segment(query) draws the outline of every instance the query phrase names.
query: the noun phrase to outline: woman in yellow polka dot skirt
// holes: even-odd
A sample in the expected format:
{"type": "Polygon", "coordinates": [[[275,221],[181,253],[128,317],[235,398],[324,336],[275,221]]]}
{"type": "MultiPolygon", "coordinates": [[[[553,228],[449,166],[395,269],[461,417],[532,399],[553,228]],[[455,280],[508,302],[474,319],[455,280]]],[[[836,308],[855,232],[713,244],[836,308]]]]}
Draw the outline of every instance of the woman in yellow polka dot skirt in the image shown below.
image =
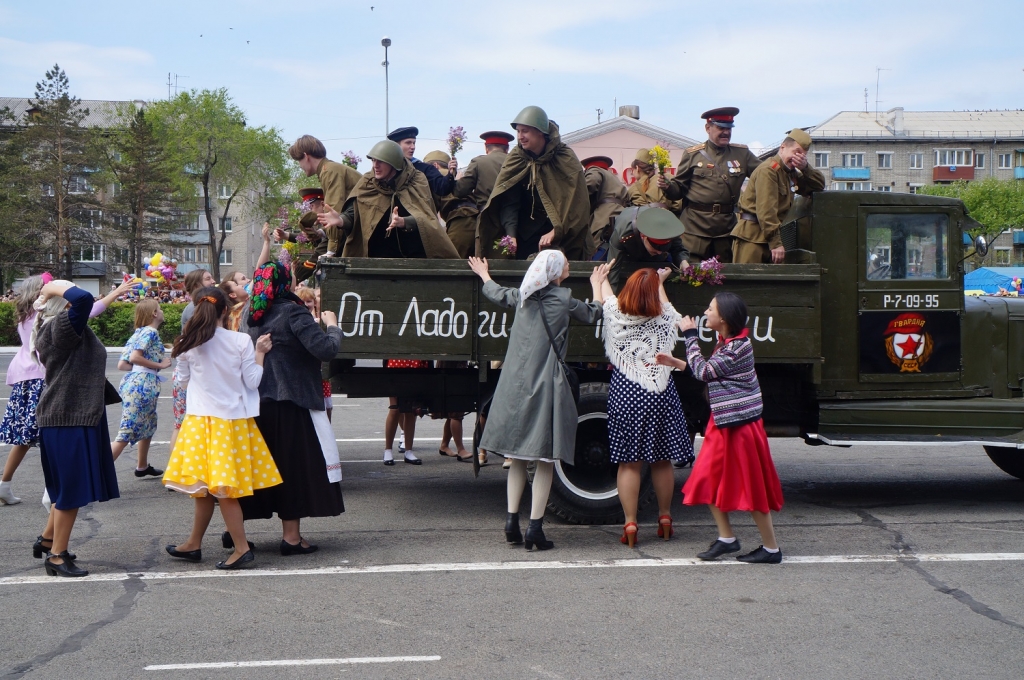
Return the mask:
{"type": "Polygon", "coordinates": [[[165,546],[169,555],[198,563],[202,558],[201,543],[214,512],[214,497],[218,498],[220,510],[235,547],[232,556],[216,565],[217,569],[240,569],[254,566],[254,555],[245,535],[242,512],[237,499],[252,495],[254,491],[282,484],[282,478],[254,419],[259,413],[259,386],[263,373],[263,358],[272,346],[269,334],[259,337],[255,346],[247,335],[225,329],[224,324],[229,312],[227,298],[220,289],[209,287],[196,292],[194,314],[173,347],[172,356],[177,358],[176,377],[182,384],[188,384],[185,418],[163,477],[165,487],[190,494],[195,500],[195,513],[192,533],[184,543],[165,546]]]}

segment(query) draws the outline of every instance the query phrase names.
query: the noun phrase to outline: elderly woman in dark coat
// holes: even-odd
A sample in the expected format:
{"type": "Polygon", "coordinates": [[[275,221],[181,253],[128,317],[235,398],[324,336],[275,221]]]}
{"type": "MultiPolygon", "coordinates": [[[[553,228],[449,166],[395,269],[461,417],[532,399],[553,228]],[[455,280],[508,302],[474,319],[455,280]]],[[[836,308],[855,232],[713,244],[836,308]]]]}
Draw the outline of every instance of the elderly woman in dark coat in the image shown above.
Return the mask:
{"type": "MultiPolygon", "coordinates": [[[[280,264],[272,262],[258,268],[253,279],[253,292],[250,303],[249,334],[254,340],[269,332],[274,346],[274,352],[266,355],[260,387],[260,413],[256,421],[283,480],[283,484],[254,492],[253,496],[240,499],[244,519],[270,519],[275,512],[282,521],[283,533],[280,549],[282,555],[309,554],[318,549],[300,536],[300,519],[306,517],[337,516],[344,511],[340,482],[341,471],[336,442],[326,414],[321,377],[321,362],[335,358],[342,338],[334,312],[324,311],[320,316],[328,329],[322,330],[300,299],[290,292],[290,272],[280,264]]],[[[229,547],[230,536],[225,536],[225,548],[229,547]]]]}
{"type": "MultiPolygon", "coordinates": [[[[545,550],[554,547],[543,535],[542,522],[552,479],[555,459],[573,464],[577,418],[576,403],[560,362],[565,355],[570,318],[591,325],[601,317],[603,307],[595,302],[586,303],[573,298],[570,290],[559,285],[570,275],[568,261],[559,250],[547,250],[537,255],[519,288],[501,287],[490,278],[486,259],[469,258],[470,266],[484,282],[482,291],[487,298],[502,306],[516,308],[507,351],[480,447],[512,460],[507,484],[508,512],[505,531],[508,542],[517,544],[524,541],[519,522],[519,506],[526,482],[527,461],[538,461],[532,488],[531,520],[525,536],[526,548],[545,550]],[[556,357],[545,323],[558,349],[556,357]]],[[[598,298],[602,281],[606,280],[609,263],[594,269],[591,279],[593,297],[598,298]]]]}

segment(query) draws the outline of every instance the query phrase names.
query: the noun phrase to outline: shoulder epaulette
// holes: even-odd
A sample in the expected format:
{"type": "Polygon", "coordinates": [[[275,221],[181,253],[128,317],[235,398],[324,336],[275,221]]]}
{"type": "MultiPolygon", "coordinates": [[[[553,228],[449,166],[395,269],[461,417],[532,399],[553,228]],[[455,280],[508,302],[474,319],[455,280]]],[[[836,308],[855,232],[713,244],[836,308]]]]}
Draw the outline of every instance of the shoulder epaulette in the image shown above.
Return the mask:
{"type": "Polygon", "coordinates": [[[686,152],[691,152],[691,153],[700,151],[704,148],[704,144],[700,143],[692,146],[685,149],[686,152]]]}
{"type": "Polygon", "coordinates": [[[771,167],[774,171],[775,170],[779,168],[779,164],[777,161],[773,161],[771,165],[771,167]]]}
{"type": "Polygon", "coordinates": [[[744,144],[734,143],[730,143],[731,148],[732,147],[745,149],[749,148],[748,146],[744,144]]]}

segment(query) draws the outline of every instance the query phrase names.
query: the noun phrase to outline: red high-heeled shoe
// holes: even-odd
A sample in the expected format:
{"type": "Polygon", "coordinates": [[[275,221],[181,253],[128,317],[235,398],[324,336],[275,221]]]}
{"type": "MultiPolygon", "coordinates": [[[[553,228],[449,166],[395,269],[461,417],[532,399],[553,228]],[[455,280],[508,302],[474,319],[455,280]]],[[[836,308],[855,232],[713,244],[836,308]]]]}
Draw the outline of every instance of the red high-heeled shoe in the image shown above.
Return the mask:
{"type": "Polygon", "coordinates": [[[658,537],[663,538],[663,540],[668,541],[673,536],[674,532],[672,524],[672,519],[670,515],[659,516],[658,523],[659,524],[657,533],[658,537]]]}
{"type": "Polygon", "coordinates": [[[637,522],[629,522],[624,525],[623,534],[620,540],[623,544],[627,544],[629,548],[634,548],[636,544],[636,540],[638,529],[637,522]],[[633,531],[629,531],[631,527],[633,531]]]}

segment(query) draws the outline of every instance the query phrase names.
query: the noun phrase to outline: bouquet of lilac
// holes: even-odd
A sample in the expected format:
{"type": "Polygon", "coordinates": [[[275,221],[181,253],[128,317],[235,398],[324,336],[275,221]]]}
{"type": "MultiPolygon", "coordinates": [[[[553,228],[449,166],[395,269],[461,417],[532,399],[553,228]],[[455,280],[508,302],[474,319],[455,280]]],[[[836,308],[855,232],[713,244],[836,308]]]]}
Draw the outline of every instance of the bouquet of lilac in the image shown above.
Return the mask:
{"type": "Polygon", "coordinates": [[[467,134],[462,126],[450,128],[447,140],[449,150],[449,154],[453,159],[458,152],[462,149],[467,137],[467,134]]]}
{"type": "Polygon", "coordinates": [[[726,280],[722,272],[722,264],[716,256],[702,261],[697,265],[693,265],[687,270],[681,273],[678,279],[681,282],[689,283],[691,286],[698,287],[705,284],[714,286],[721,285],[726,280]]]}
{"type": "Polygon", "coordinates": [[[509,236],[505,236],[494,243],[494,248],[499,251],[500,254],[508,256],[513,256],[516,254],[517,248],[516,244],[513,238],[509,236]]]}
{"type": "Polygon", "coordinates": [[[342,163],[356,169],[361,161],[364,159],[357,155],[351,150],[342,153],[342,163]]]}

